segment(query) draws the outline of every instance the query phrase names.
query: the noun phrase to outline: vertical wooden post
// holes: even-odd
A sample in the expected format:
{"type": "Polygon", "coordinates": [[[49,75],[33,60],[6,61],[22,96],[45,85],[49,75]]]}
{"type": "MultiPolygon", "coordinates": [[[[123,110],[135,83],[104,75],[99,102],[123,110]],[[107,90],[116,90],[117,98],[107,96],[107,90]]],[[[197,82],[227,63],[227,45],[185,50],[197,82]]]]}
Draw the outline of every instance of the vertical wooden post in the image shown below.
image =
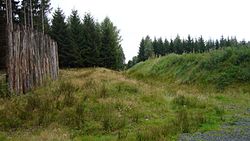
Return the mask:
{"type": "Polygon", "coordinates": [[[27,20],[26,17],[27,19],[26,15],[27,17],[26,13],[27,3],[26,2],[28,1],[24,1],[24,12],[23,10],[24,14],[24,27],[26,28],[27,24],[27,20]]]}
{"type": "Polygon", "coordinates": [[[41,1],[42,5],[42,29],[43,35],[45,33],[44,20],[44,0],[41,1]]]}
{"type": "Polygon", "coordinates": [[[24,28],[18,25],[13,26],[12,0],[5,0],[6,4],[6,31],[7,41],[6,39],[7,48],[6,46],[7,51],[6,55],[7,81],[8,86],[11,93],[21,94],[26,92],[36,87],[41,85],[45,79],[49,77],[56,80],[58,73],[58,61],[57,44],[50,37],[46,35],[33,30],[32,6],[26,8],[32,11],[26,12],[28,20],[27,19],[27,24],[30,24],[30,28],[24,28]]]}
{"type": "Polygon", "coordinates": [[[30,20],[31,24],[31,28],[33,31],[33,11],[32,0],[30,0],[30,18],[31,22],[30,20]]]}
{"type": "Polygon", "coordinates": [[[5,0],[6,2],[6,17],[7,27],[6,25],[7,29],[7,57],[6,61],[7,75],[7,82],[9,87],[9,91],[12,92],[13,92],[13,71],[12,73],[13,63],[12,61],[13,57],[12,55],[13,51],[12,47],[13,45],[13,38],[12,34],[13,30],[13,26],[12,9],[12,4],[11,0],[5,0]]]}

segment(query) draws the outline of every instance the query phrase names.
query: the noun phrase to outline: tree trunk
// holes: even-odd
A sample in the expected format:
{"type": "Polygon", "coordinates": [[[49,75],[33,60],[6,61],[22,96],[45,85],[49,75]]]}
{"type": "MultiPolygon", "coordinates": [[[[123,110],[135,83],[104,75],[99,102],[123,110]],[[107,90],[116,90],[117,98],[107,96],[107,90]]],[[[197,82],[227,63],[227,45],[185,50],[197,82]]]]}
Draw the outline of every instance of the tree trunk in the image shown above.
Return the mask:
{"type": "Polygon", "coordinates": [[[32,0],[30,0],[30,18],[31,22],[30,20],[31,24],[31,28],[33,31],[33,13],[32,0]]]}

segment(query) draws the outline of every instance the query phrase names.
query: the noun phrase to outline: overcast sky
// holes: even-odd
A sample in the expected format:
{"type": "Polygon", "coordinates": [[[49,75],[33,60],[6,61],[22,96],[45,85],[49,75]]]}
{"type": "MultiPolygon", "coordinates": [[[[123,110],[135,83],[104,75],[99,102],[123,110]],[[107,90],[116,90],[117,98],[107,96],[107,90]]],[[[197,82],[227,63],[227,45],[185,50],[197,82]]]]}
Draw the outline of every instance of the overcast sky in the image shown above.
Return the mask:
{"type": "Polygon", "coordinates": [[[59,6],[64,12],[66,16],[70,15],[72,9],[78,10],[82,19],[86,12],[90,12],[100,23],[107,15],[118,28],[123,39],[122,44],[126,57],[127,61],[137,54],[141,38],[147,35],[153,38],[155,37],[170,38],[175,38],[178,33],[181,38],[186,38],[189,33],[193,37],[197,37],[201,35],[206,39],[212,38],[213,39],[220,38],[221,35],[228,36],[236,36],[238,40],[250,40],[250,0],[51,0],[53,11],[59,6]]]}

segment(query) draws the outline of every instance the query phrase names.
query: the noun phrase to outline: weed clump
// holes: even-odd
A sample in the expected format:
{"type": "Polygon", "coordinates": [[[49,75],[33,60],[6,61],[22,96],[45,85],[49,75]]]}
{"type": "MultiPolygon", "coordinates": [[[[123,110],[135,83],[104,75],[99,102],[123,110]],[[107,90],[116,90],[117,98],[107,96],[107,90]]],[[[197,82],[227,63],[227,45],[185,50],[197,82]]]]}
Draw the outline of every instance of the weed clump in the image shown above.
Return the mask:
{"type": "Polygon", "coordinates": [[[173,104],[173,108],[176,109],[185,107],[188,108],[206,108],[206,104],[205,101],[201,102],[197,97],[191,96],[189,96],[179,95],[175,97],[172,102],[173,104]]]}
{"type": "Polygon", "coordinates": [[[8,90],[8,86],[6,82],[6,78],[5,74],[0,71],[0,98],[10,97],[8,96],[10,96],[8,90]]]}

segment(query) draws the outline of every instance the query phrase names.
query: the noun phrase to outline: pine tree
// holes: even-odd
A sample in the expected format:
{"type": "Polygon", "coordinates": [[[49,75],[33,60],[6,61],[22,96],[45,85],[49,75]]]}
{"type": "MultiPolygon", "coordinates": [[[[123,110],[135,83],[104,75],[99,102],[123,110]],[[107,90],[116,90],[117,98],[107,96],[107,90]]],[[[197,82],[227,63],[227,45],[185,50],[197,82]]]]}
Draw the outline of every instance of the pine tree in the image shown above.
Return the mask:
{"type": "Polygon", "coordinates": [[[154,53],[157,57],[165,55],[165,49],[164,44],[162,40],[162,38],[160,38],[156,40],[156,38],[155,38],[152,44],[153,45],[154,53]]]}
{"type": "Polygon", "coordinates": [[[197,52],[205,52],[205,42],[202,36],[200,36],[198,40],[198,49],[199,51],[197,52]]]}
{"type": "Polygon", "coordinates": [[[154,57],[155,54],[154,53],[153,44],[152,46],[152,41],[149,36],[146,36],[144,43],[145,48],[144,51],[146,60],[147,59],[153,57],[154,57]]]}
{"type": "Polygon", "coordinates": [[[165,47],[164,55],[171,53],[170,52],[170,44],[168,40],[166,38],[164,41],[164,49],[165,47]]]}
{"type": "Polygon", "coordinates": [[[84,66],[83,63],[83,61],[80,53],[80,49],[83,44],[82,39],[82,34],[83,36],[82,29],[82,25],[81,20],[78,14],[78,11],[76,10],[72,10],[72,12],[68,20],[68,27],[70,43],[71,50],[70,51],[71,59],[72,57],[71,63],[73,67],[77,67],[84,66]]]}
{"type": "Polygon", "coordinates": [[[50,28],[49,23],[48,15],[51,11],[52,8],[51,7],[50,8],[51,4],[50,0],[22,0],[20,14],[20,20],[22,24],[30,26],[32,25],[30,24],[33,23],[35,29],[44,33],[48,33],[50,28]],[[31,13],[30,9],[32,9],[32,13],[33,21],[31,22],[31,13]]]}
{"type": "Polygon", "coordinates": [[[119,34],[119,31],[116,26],[114,26],[110,19],[107,16],[101,24],[101,38],[100,57],[100,64],[101,66],[113,69],[122,69],[124,65],[125,61],[125,56],[123,52],[122,48],[120,44],[121,38],[119,34]]]}
{"type": "Polygon", "coordinates": [[[185,39],[182,39],[182,43],[181,50],[182,48],[182,53],[187,53],[187,43],[185,39]]]}
{"type": "Polygon", "coordinates": [[[160,49],[159,54],[160,56],[164,56],[166,51],[166,49],[164,45],[164,43],[162,39],[163,38],[159,38],[158,40],[159,48],[160,49]]]}
{"type": "Polygon", "coordinates": [[[191,53],[193,50],[193,45],[194,47],[193,42],[193,40],[189,34],[186,42],[187,42],[186,52],[189,53],[191,53]]]}
{"type": "Polygon", "coordinates": [[[116,68],[114,69],[119,70],[123,70],[125,66],[125,61],[126,57],[125,59],[125,53],[124,55],[123,49],[121,45],[119,45],[117,49],[117,53],[116,64],[116,68]]]}
{"type": "Polygon", "coordinates": [[[174,42],[172,38],[170,41],[169,50],[169,54],[172,53],[174,53],[174,42]]]}
{"type": "Polygon", "coordinates": [[[83,44],[81,47],[81,56],[83,59],[84,68],[85,67],[92,67],[99,66],[99,49],[101,45],[101,43],[100,30],[98,25],[93,18],[90,13],[87,13],[84,17],[83,21],[82,32],[84,33],[83,36],[83,44]]]}
{"type": "Polygon", "coordinates": [[[156,38],[155,37],[152,43],[154,54],[158,57],[160,54],[160,50],[158,42],[156,38]]]}
{"type": "Polygon", "coordinates": [[[58,8],[53,15],[51,30],[50,36],[58,43],[58,47],[59,63],[60,67],[72,67],[72,64],[70,63],[71,57],[69,43],[70,45],[69,38],[66,22],[65,24],[65,17],[62,10],[59,8],[58,8]]]}
{"type": "Polygon", "coordinates": [[[132,67],[139,62],[138,60],[138,56],[135,56],[131,59],[133,60],[129,60],[127,65],[127,69],[131,68],[132,67]]]}
{"type": "MultiPolygon", "coordinates": [[[[20,17],[19,19],[20,12],[20,8],[19,6],[20,0],[11,0],[12,6],[12,12],[13,22],[16,23],[20,23],[20,17]]],[[[0,8],[1,14],[5,15],[6,9],[6,1],[4,0],[0,0],[0,8]]]]}
{"type": "Polygon", "coordinates": [[[145,57],[145,41],[143,37],[140,43],[138,55],[138,62],[144,61],[148,58],[145,57]]]}
{"type": "Polygon", "coordinates": [[[51,4],[50,0],[41,0],[40,5],[40,9],[41,9],[39,14],[39,18],[40,17],[38,21],[40,21],[41,25],[40,29],[41,29],[43,33],[48,33],[49,31],[49,27],[50,29],[49,23],[48,14],[51,12],[52,8],[50,8],[51,4]]]}
{"type": "Polygon", "coordinates": [[[238,46],[238,42],[236,38],[237,37],[231,37],[230,42],[231,42],[231,46],[237,47],[238,46]]]}
{"type": "Polygon", "coordinates": [[[219,39],[216,39],[215,44],[215,49],[219,49],[220,45],[219,41],[217,40],[219,39]]]}
{"type": "Polygon", "coordinates": [[[13,22],[16,23],[20,23],[20,17],[19,19],[20,11],[20,7],[19,6],[20,0],[12,0],[12,4],[13,18],[13,22]]]}
{"type": "Polygon", "coordinates": [[[220,47],[225,47],[226,45],[226,40],[223,36],[222,34],[220,41],[220,47]]]}
{"type": "Polygon", "coordinates": [[[193,53],[198,53],[199,51],[199,44],[197,38],[194,39],[193,53]]]}
{"type": "Polygon", "coordinates": [[[178,54],[182,54],[183,53],[182,46],[182,42],[179,35],[177,35],[174,41],[174,53],[178,54]]]}

